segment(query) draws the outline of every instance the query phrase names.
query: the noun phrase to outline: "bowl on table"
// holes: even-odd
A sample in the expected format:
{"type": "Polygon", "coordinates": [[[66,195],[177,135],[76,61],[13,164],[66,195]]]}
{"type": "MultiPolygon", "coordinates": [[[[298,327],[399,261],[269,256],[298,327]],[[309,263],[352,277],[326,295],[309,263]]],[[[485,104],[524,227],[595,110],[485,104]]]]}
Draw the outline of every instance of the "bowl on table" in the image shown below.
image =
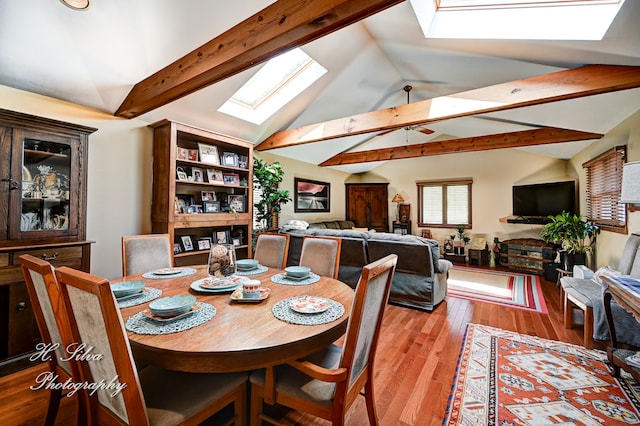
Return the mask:
{"type": "Polygon", "coordinates": [[[296,279],[304,278],[310,275],[311,270],[309,267],[303,266],[290,266],[285,268],[285,273],[287,277],[290,277],[296,279]]]}
{"type": "Polygon", "coordinates": [[[149,304],[149,308],[154,315],[164,318],[168,318],[183,314],[192,309],[196,301],[195,296],[189,295],[181,295],[179,296],[166,297],[154,300],[149,304]]]}
{"type": "Polygon", "coordinates": [[[145,286],[145,283],[141,281],[124,281],[122,282],[114,283],[110,285],[111,289],[113,293],[116,298],[120,298],[132,295],[138,293],[142,292],[145,286]]]}
{"type": "Polygon", "coordinates": [[[252,259],[239,259],[241,260],[237,260],[236,265],[237,263],[237,269],[241,271],[245,271],[252,270],[257,268],[259,263],[258,260],[252,259]]]}

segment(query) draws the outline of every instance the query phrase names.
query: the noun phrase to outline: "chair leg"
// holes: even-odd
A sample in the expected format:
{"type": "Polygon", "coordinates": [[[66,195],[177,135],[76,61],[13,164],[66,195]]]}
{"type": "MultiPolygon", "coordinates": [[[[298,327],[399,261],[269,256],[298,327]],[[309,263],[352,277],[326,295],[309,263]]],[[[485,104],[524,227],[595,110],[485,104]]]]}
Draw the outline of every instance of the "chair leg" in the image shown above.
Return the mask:
{"type": "Polygon", "coordinates": [[[564,325],[565,329],[571,329],[573,326],[573,307],[572,302],[568,299],[567,294],[565,291],[564,298],[564,325]]]}
{"type": "Polygon", "coordinates": [[[260,417],[262,410],[262,406],[263,402],[262,395],[262,388],[254,384],[251,384],[250,395],[250,426],[258,426],[262,423],[260,417]]]}
{"type": "Polygon", "coordinates": [[[593,321],[594,323],[593,314],[593,307],[587,306],[584,313],[584,346],[588,349],[592,349],[594,345],[593,336],[593,321]]]}
{"type": "Polygon", "coordinates": [[[378,425],[377,415],[375,405],[375,401],[374,397],[372,377],[365,383],[365,394],[364,394],[370,426],[371,425],[378,425]]]}
{"type": "Polygon", "coordinates": [[[49,394],[49,402],[44,424],[47,426],[51,426],[54,425],[56,417],[58,412],[61,399],[61,395],[62,389],[53,389],[49,394]]]}

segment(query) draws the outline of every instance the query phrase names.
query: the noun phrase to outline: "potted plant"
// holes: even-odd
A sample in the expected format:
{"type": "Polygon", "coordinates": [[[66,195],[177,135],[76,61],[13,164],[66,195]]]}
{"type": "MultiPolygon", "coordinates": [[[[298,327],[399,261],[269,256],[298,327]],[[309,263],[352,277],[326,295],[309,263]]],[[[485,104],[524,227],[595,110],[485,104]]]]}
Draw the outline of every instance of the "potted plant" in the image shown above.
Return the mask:
{"type": "Polygon", "coordinates": [[[457,235],[459,242],[454,248],[454,253],[457,255],[464,255],[465,251],[465,247],[471,239],[466,235],[465,229],[463,225],[457,225],[457,235]]]}
{"type": "Polygon", "coordinates": [[[583,215],[572,214],[565,211],[555,216],[549,216],[551,222],[544,225],[540,235],[545,242],[561,245],[561,258],[562,268],[567,271],[571,271],[574,265],[582,265],[586,264],[586,255],[594,252],[597,238],[600,232],[599,226],[591,222],[584,220],[583,215]]]}
{"type": "Polygon", "coordinates": [[[283,190],[279,188],[284,176],[284,171],[281,164],[278,162],[271,163],[254,157],[253,175],[254,187],[260,190],[260,197],[258,202],[254,203],[255,214],[258,225],[254,232],[255,236],[259,232],[273,228],[273,216],[281,211],[282,205],[292,201],[290,194],[288,190],[283,190]]]}

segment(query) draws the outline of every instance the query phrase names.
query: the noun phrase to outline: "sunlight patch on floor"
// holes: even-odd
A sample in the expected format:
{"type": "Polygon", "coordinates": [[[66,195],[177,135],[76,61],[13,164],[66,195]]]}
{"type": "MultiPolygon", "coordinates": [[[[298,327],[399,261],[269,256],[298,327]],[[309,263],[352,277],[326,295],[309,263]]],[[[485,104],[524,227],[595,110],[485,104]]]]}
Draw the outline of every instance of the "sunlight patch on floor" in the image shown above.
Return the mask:
{"type": "Polygon", "coordinates": [[[454,286],[463,289],[490,294],[495,296],[508,297],[508,298],[512,297],[512,291],[508,288],[501,288],[491,285],[482,284],[475,282],[461,280],[451,279],[451,277],[448,281],[450,286],[454,286]]]}

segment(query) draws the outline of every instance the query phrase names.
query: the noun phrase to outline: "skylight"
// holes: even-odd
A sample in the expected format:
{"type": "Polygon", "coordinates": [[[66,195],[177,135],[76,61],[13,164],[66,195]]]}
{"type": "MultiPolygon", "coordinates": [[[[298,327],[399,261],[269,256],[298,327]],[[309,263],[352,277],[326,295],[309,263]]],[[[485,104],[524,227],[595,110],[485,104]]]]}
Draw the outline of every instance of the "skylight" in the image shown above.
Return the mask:
{"type": "Polygon", "coordinates": [[[259,125],[326,73],[328,71],[300,49],[296,48],[270,60],[224,104],[217,110],[249,122],[259,125]]]}
{"type": "Polygon", "coordinates": [[[549,40],[601,40],[610,26],[625,0],[439,0],[437,7],[433,0],[410,0],[412,6],[426,38],[481,39],[526,39],[549,40]]]}

